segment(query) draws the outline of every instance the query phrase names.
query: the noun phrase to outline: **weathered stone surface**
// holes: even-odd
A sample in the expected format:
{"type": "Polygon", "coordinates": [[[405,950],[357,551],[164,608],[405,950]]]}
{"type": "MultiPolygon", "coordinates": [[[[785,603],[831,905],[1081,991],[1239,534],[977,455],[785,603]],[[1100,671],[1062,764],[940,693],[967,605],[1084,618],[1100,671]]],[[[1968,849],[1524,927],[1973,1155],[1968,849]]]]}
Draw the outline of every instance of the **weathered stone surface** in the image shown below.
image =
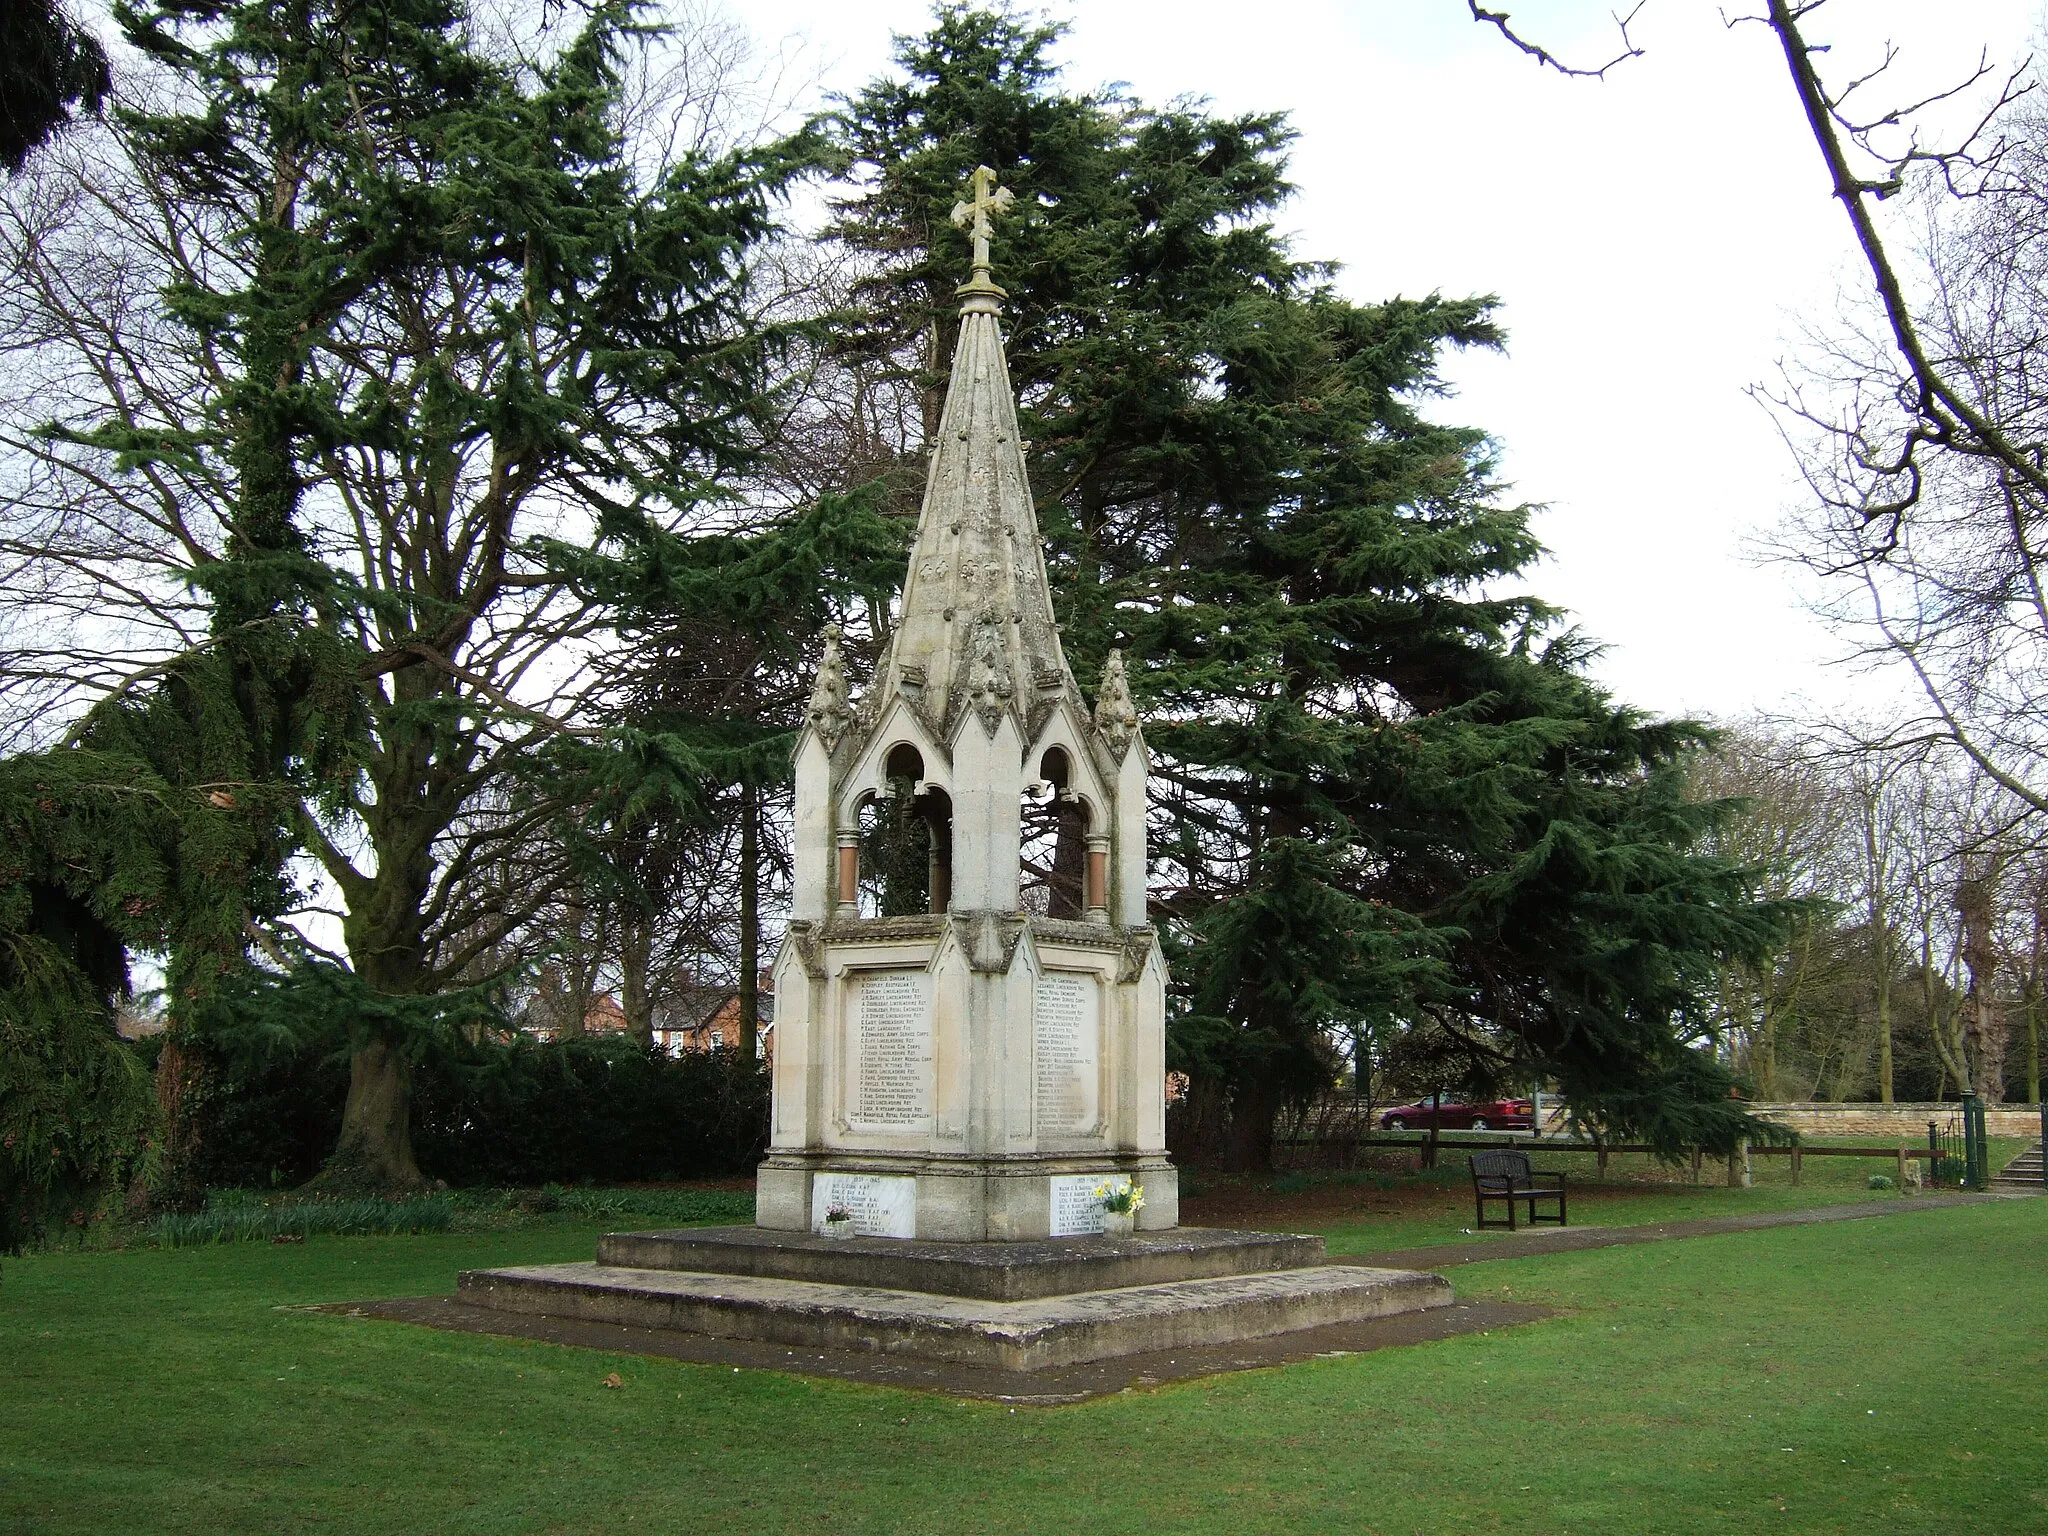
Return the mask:
{"type": "Polygon", "coordinates": [[[1449,1305],[1450,1284],[1434,1274],[1341,1266],[1317,1266],[1011,1302],[748,1276],[633,1269],[597,1264],[568,1264],[467,1272],[459,1279],[462,1300],[499,1310],[833,1350],[860,1350],[1019,1371],[1034,1371],[1150,1351],[1220,1344],[1449,1305]]]}
{"type": "MultiPolygon", "coordinates": [[[[1916,1146],[1924,1145],[1929,1120],[1945,1124],[1957,1117],[1960,1106],[1954,1102],[1890,1104],[1817,1102],[1755,1103],[1744,1106],[1759,1117],[1775,1121],[1819,1142],[1835,1136],[1896,1136],[1916,1146]]],[[[1986,1134],[1996,1137],[2031,1137],[2040,1135],[2040,1111],[2034,1105],[1986,1109],[1986,1134]]]]}
{"type": "Polygon", "coordinates": [[[1085,1292],[1300,1268],[1323,1263],[1324,1240],[1313,1236],[1190,1228],[1124,1238],[1088,1237],[1001,1242],[955,1243],[883,1238],[829,1239],[814,1234],[735,1227],[607,1235],[599,1241],[597,1261],[604,1266],[751,1276],[1017,1302],[1085,1292]]]}
{"type": "Polygon", "coordinates": [[[1051,1179],[1058,1176],[1129,1177],[1143,1187],[1146,1202],[1138,1217],[1142,1232],[1164,1231],[1178,1226],[1178,1171],[1162,1156],[1132,1156],[1123,1153],[1002,1157],[976,1160],[926,1153],[798,1151],[772,1153],[757,1172],[756,1222],[762,1227],[798,1233],[814,1229],[812,1182],[821,1173],[866,1173],[914,1177],[917,1181],[917,1237],[942,1242],[1042,1240],[1049,1235],[1051,1179]]]}
{"type": "Polygon", "coordinates": [[[896,1230],[939,1241],[1028,1241],[1052,1235],[1052,1178],[1129,1176],[1145,1186],[1142,1231],[1177,1226],[1177,1183],[1165,1154],[1165,964],[1149,922],[1146,888],[1147,752],[1120,657],[1105,668],[1101,707],[1090,706],[1063,654],[999,322],[1001,290],[990,281],[962,287],[959,331],[901,602],[873,674],[854,701],[835,635],[828,635],[814,700],[795,750],[792,921],[774,968],[776,1006],[769,1160],[760,1167],[758,1223],[790,1232],[812,1227],[818,1174],[915,1177],[896,1230]],[[907,789],[907,809],[931,828],[928,914],[861,917],[861,817],[907,789]],[[1064,839],[1080,838],[1078,888],[1027,894],[1021,877],[1026,804],[1053,807],[1064,839]]]}
{"type": "Polygon", "coordinates": [[[1319,1358],[1397,1348],[1485,1331],[1492,1332],[1555,1316],[1557,1309],[1520,1303],[1458,1301],[1448,1306],[1219,1344],[1133,1354],[1032,1372],[1017,1372],[866,1351],[800,1349],[764,1342],[506,1312],[441,1297],[334,1303],[319,1310],[356,1321],[381,1320],[601,1351],[612,1356],[635,1355],[741,1369],[775,1371],[1020,1405],[1055,1406],[1217,1373],[1277,1367],[1319,1358]]]}

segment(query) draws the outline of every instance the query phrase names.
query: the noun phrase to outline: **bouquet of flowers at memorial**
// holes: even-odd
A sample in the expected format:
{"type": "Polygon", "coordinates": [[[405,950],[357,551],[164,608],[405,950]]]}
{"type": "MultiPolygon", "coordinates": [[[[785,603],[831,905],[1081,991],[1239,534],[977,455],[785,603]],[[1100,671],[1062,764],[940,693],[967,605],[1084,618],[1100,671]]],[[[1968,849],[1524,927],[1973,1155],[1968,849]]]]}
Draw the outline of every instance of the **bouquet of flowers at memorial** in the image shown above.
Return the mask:
{"type": "Polygon", "coordinates": [[[1109,1180],[1096,1188],[1095,1198],[1107,1215],[1133,1216],[1145,1205],[1142,1186],[1127,1178],[1109,1180]]]}
{"type": "Polygon", "coordinates": [[[854,1215],[851,1209],[842,1203],[834,1202],[827,1206],[824,1216],[824,1230],[827,1235],[837,1237],[851,1236],[854,1231],[854,1215]]]}
{"type": "Polygon", "coordinates": [[[1103,1213],[1103,1233],[1112,1236],[1128,1236],[1134,1233],[1136,1214],[1144,1203],[1142,1187],[1126,1177],[1107,1180],[1095,1189],[1094,1196],[1103,1213]]]}

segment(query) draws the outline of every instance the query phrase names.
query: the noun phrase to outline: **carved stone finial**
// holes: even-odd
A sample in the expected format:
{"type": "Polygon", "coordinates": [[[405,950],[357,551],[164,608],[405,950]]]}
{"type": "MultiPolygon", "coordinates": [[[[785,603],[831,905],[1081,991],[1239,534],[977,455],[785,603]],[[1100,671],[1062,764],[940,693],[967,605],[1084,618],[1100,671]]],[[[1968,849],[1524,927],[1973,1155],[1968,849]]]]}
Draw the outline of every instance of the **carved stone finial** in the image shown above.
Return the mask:
{"type": "Polygon", "coordinates": [[[807,712],[807,721],[818,733],[829,752],[834,749],[851,718],[848,687],[840,647],[841,631],[837,625],[828,625],[822,630],[823,652],[807,712]]]}
{"type": "Polygon", "coordinates": [[[956,290],[959,296],[985,294],[1000,299],[1006,293],[992,281],[990,249],[991,215],[1004,215],[1014,204],[1014,195],[1010,189],[996,185],[997,173],[988,166],[978,166],[971,177],[971,201],[956,202],[951,218],[956,227],[971,228],[973,242],[972,273],[968,282],[956,290]]]}
{"type": "Polygon", "coordinates": [[[986,730],[994,733],[1014,691],[1001,622],[994,610],[985,610],[978,619],[968,691],[969,701],[979,713],[986,730]]]}
{"type": "Polygon", "coordinates": [[[1138,718],[1129,688],[1121,649],[1112,649],[1108,654],[1101,677],[1094,714],[1096,729],[1116,759],[1122,759],[1137,729],[1138,718]]]}

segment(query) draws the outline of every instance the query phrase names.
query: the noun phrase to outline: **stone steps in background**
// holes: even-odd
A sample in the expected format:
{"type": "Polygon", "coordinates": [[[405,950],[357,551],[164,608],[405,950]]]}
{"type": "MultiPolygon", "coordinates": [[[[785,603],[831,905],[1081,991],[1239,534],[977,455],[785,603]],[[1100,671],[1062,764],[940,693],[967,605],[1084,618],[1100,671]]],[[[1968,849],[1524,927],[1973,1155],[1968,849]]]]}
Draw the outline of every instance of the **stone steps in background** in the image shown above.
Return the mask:
{"type": "Polygon", "coordinates": [[[2021,1154],[1995,1175],[1992,1181],[1994,1187],[2022,1187],[2036,1189],[2043,1189],[2043,1152],[2041,1143],[2036,1142],[2034,1146],[2021,1154]]]}

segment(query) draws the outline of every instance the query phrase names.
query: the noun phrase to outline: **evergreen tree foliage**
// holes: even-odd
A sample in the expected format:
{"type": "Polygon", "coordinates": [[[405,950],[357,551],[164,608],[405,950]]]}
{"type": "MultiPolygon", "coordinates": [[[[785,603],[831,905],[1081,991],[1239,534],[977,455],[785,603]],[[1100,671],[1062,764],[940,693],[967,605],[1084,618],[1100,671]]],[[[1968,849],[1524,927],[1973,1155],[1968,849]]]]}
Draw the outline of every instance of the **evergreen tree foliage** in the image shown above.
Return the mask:
{"type": "MultiPolygon", "coordinates": [[[[136,248],[171,251],[161,301],[168,327],[121,356],[139,376],[51,432],[83,484],[101,485],[108,465],[136,477],[134,525],[164,532],[136,579],[154,583],[174,560],[211,615],[204,641],[138,674],[95,712],[81,742],[135,752],[170,785],[224,796],[251,832],[239,915],[216,971],[240,965],[247,931],[290,904],[283,873],[294,849],[310,853],[343,900],[354,1056],[336,1169],[374,1184],[418,1181],[409,1130],[409,1066],[455,1019],[435,998],[484,981],[561,871],[535,867],[535,835],[590,793],[593,773],[632,779],[633,753],[592,762],[602,722],[578,713],[575,668],[589,665],[605,623],[543,535],[700,523],[756,449],[776,330],[759,322],[748,294],[747,253],[774,230],[774,200],[817,155],[808,136],[725,152],[675,151],[650,171],[625,138],[621,58],[652,36],[631,0],[595,2],[560,44],[493,51],[460,0],[169,0],[116,5],[116,19],[160,86],[118,114],[117,143],[140,196],[121,213],[144,221],[136,248]]],[[[630,743],[643,767],[675,758],[674,742],[630,743]]]]}
{"type": "Polygon", "coordinates": [[[99,42],[75,23],[54,0],[12,0],[0,10],[0,168],[19,172],[31,152],[61,128],[78,109],[97,112],[112,85],[108,62],[99,42]]]}
{"type": "Polygon", "coordinates": [[[1285,117],[1148,107],[1122,94],[1065,92],[1051,58],[1060,29],[1005,13],[942,5],[928,34],[900,42],[900,73],[843,104],[837,133],[849,180],[835,232],[869,263],[851,357],[922,395],[933,424],[968,247],[945,216],[974,165],[991,164],[1019,198],[997,259],[1014,377],[1071,660],[1085,679],[1112,645],[1125,649],[1154,759],[1154,894],[1174,952],[1178,1002],[1169,1047],[1209,1113],[1210,1155],[1265,1165],[1276,1111],[1330,1082],[1334,1039],[1429,1029],[1453,1043],[1460,1087],[1556,1081],[1588,1125],[1670,1150],[1754,1134],[1714,1060],[1695,1047],[1714,968],[1775,944],[1789,913],[1756,899],[1746,870],[1697,850],[1723,808],[1687,800],[1677,763],[1706,733],[1619,706],[1583,675],[1587,644],[1513,583],[1541,553],[1524,508],[1505,502],[1486,435],[1435,420],[1446,350],[1501,345],[1492,300],[1431,297],[1359,305],[1339,295],[1328,266],[1295,259],[1269,222],[1287,195],[1285,117]]]}
{"type": "Polygon", "coordinates": [[[128,997],[128,949],[217,954],[236,944],[243,919],[242,878],[253,854],[247,822],[189,789],[172,784],[137,757],[83,749],[0,761],[0,1252],[13,1252],[44,1235],[52,1224],[95,1214],[107,1195],[155,1166],[156,1103],[144,1065],[115,1033],[115,1008],[128,997]]]}
{"type": "Polygon", "coordinates": [[[621,932],[621,963],[629,1024],[647,1033],[646,944],[668,881],[688,865],[676,845],[743,822],[733,879],[742,889],[737,967],[744,1006],[759,970],[760,840],[765,807],[789,789],[793,747],[810,687],[809,658],[817,632],[856,603],[881,604],[902,580],[907,528],[879,512],[877,487],[867,484],[846,493],[823,495],[790,511],[753,511],[726,533],[681,539],[644,515],[613,514],[596,549],[552,548],[552,562],[613,616],[625,649],[612,694],[621,722],[600,746],[561,741],[549,749],[565,777],[581,780],[577,815],[557,829],[564,844],[579,853],[589,883],[613,902],[621,932]]]}

